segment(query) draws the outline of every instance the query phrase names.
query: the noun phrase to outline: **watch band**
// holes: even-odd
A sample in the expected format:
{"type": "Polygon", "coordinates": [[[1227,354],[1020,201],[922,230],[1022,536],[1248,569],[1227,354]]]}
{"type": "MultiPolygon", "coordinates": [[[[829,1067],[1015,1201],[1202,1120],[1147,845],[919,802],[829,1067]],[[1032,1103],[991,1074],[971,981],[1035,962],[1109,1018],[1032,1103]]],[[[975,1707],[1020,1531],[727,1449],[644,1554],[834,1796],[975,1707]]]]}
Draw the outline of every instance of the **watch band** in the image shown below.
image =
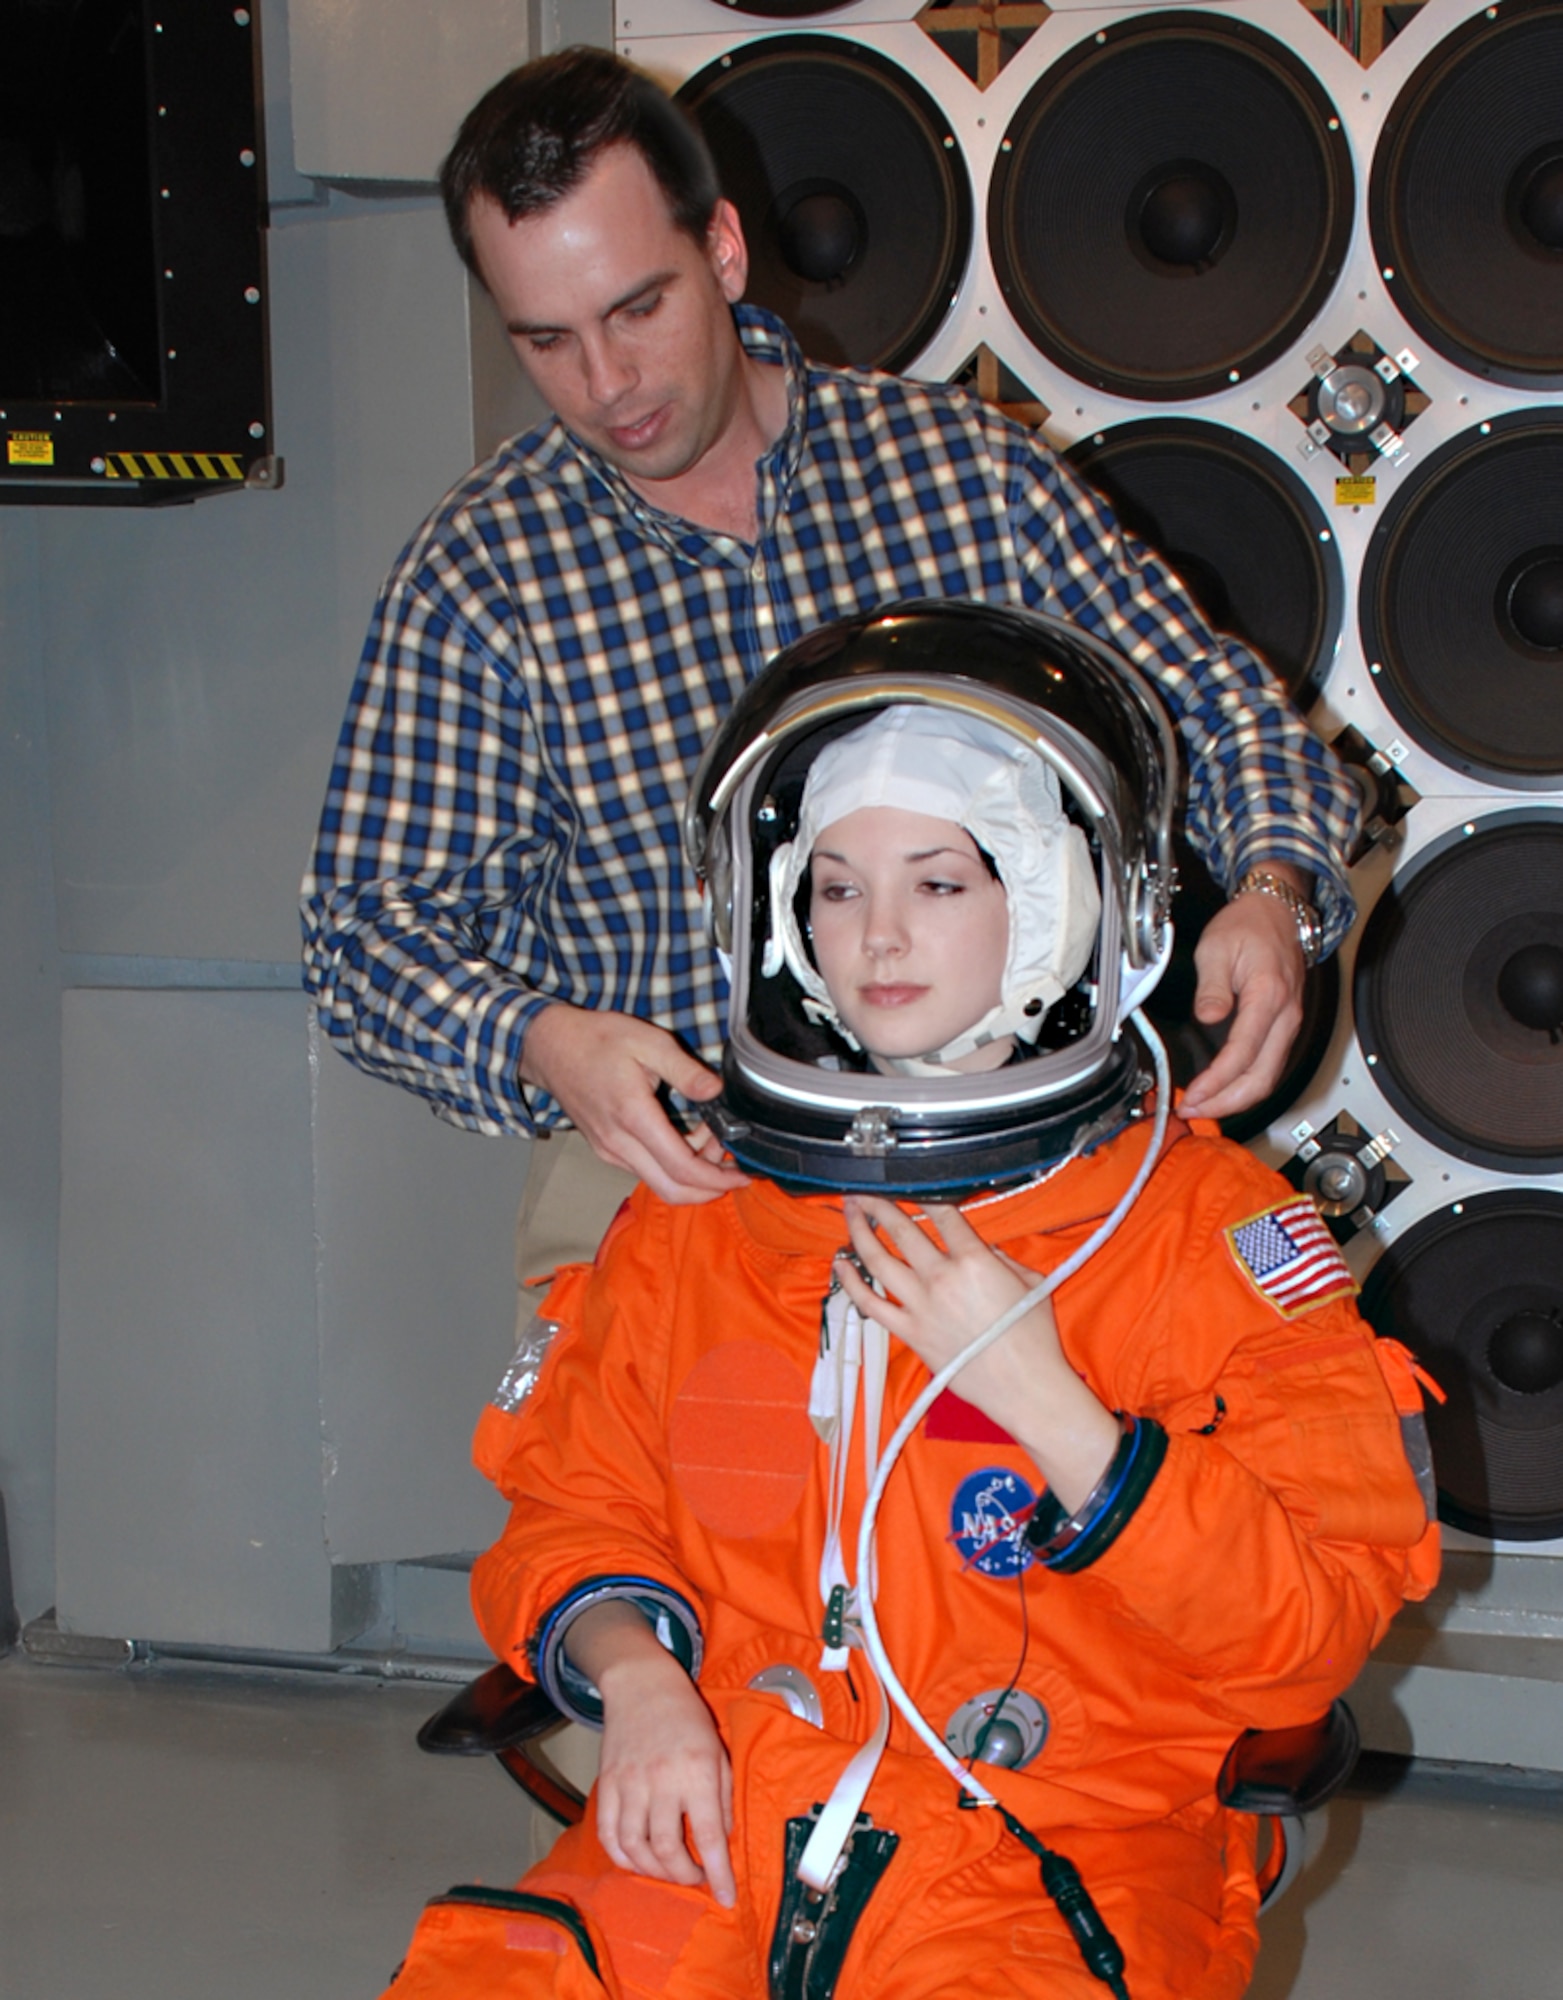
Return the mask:
{"type": "Polygon", "coordinates": [[[1310,969],[1319,963],[1323,940],[1323,928],[1319,915],[1311,903],[1283,877],[1260,865],[1249,870],[1236,885],[1230,900],[1251,893],[1268,895],[1284,903],[1292,913],[1305,965],[1310,969]]]}

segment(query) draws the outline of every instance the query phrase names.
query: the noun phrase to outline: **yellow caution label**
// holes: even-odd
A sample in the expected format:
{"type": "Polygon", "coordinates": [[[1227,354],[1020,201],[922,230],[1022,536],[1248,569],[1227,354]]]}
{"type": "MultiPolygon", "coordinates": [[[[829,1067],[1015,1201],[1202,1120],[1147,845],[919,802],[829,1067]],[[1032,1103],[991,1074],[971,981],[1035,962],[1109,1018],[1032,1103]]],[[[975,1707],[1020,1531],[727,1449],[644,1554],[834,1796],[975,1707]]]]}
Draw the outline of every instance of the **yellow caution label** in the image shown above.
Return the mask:
{"type": "Polygon", "coordinates": [[[53,434],[45,432],[17,431],[9,433],[7,439],[7,460],[10,465],[31,465],[52,466],[55,461],[53,434]]]}
{"type": "Polygon", "coordinates": [[[1371,506],[1376,504],[1376,478],[1372,475],[1338,477],[1335,483],[1335,503],[1339,506],[1371,506]]]}
{"type": "Polygon", "coordinates": [[[119,452],[106,455],[103,476],[113,479],[209,481],[243,481],[244,466],[238,456],[231,453],[174,452],[119,452]]]}

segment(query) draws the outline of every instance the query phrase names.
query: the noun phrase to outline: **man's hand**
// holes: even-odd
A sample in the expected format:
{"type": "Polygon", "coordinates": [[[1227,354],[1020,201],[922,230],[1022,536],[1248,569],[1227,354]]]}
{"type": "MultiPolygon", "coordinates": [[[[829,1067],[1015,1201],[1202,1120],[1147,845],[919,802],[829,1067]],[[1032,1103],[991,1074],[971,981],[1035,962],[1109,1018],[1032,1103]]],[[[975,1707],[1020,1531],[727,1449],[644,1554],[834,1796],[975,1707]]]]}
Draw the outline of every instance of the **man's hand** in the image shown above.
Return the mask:
{"type": "MultiPolygon", "coordinates": [[[[1223,1048],[1207,1068],[1191,1081],[1180,1106],[1185,1115],[1219,1119],[1261,1102],[1278,1084],[1302,1018],[1302,993],[1306,970],[1293,914],[1276,896],[1250,892],[1226,904],[1207,924],[1194,951],[1198,980],[1194,1009],[1196,1020],[1211,1026],[1237,1010],[1223,1048]]],[[[1266,864],[1307,893],[1297,871],[1266,864]]]]}
{"type": "Polygon", "coordinates": [[[707,1126],[685,1135],[668,1117],[656,1093],[664,1083],[694,1103],[717,1096],[721,1081],[682,1049],[668,1032],[629,1015],[608,1011],[591,1011],[556,1002],[537,1015],[526,1032],[520,1069],[524,1082],[551,1093],[602,1160],[634,1174],[670,1204],[705,1202],[745,1183],[746,1176],[724,1161],[720,1143],[707,1126]]]}
{"type": "Polygon", "coordinates": [[[598,1838],[613,1863],[630,1872],[690,1886],[705,1882],[718,1903],[732,1908],[736,1892],[728,1844],[732,1826],[731,1765],[708,1709],[682,1667],[661,1646],[640,1612],[631,1606],[611,1600],[583,1612],[570,1629],[567,1647],[572,1662],[596,1683],[604,1703],[604,1731],[595,1799],[598,1838]]]}

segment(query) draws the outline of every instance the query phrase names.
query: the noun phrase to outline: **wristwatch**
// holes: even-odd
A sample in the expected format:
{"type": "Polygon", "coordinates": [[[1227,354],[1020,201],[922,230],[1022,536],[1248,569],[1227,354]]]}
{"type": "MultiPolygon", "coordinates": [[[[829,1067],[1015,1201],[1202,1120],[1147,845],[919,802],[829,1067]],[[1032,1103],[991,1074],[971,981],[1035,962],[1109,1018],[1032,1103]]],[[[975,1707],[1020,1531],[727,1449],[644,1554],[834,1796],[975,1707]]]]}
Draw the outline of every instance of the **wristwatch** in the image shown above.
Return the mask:
{"type": "Polygon", "coordinates": [[[1251,893],[1268,895],[1284,903],[1292,913],[1305,966],[1311,969],[1319,962],[1323,941],[1323,927],[1318,913],[1311,903],[1287,881],[1270,869],[1260,866],[1249,870],[1236,885],[1230,900],[1251,893]]]}

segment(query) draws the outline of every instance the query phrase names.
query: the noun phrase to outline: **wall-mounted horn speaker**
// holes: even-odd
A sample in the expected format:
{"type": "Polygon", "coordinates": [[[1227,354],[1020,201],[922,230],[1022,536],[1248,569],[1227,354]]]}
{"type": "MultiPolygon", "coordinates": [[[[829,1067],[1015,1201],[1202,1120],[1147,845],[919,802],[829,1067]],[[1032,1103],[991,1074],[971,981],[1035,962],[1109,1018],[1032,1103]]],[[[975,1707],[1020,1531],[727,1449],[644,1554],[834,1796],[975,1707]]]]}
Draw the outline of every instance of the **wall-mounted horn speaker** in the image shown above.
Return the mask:
{"type": "Polygon", "coordinates": [[[1407,475],[1372,536],[1363,566],[1359,603],[1363,647],[1380,695],[1407,732],[1455,769],[1509,789],[1563,786],[1563,408],[1514,411],[1461,433],[1407,475]]]}
{"type": "Polygon", "coordinates": [[[1248,377],[1294,343],[1319,310],[1340,271],[1351,238],[1354,184],[1348,141],[1334,106],[1310,68],[1276,38],[1227,15],[1159,10],[1115,23],[1079,42],[1041,74],[1008,127],[992,175],[988,212],[989,243],[1000,287],[1022,329],[1042,353],[1080,381],[1137,400],[1174,401],[1212,394],[1248,377]]]}
{"type": "Polygon", "coordinates": [[[1451,1525],[1492,1539],[1543,1540],[1563,1534],[1563,1193],[1510,1187],[1476,1195],[1424,1217],[1386,1250],[1366,1280],[1360,1305],[1377,1333],[1399,1339],[1417,1356],[1448,1397],[1442,1405],[1429,1398],[1426,1409],[1442,1518],[1451,1525]]]}
{"type": "Polygon", "coordinates": [[[963,156],[944,113],[908,72],[875,52],[834,36],[765,37],[720,58],[687,82],[677,96],[697,120],[714,154],[724,191],[740,210],[750,251],[749,299],[786,319],[809,357],[828,363],[897,369],[922,350],[951,306],[970,252],[972,202],[963,156]]]}
{"type": "Polygon", "coordinates": [[[1369,206],[1373,241],[1383,279],[1407,320],[1431,346],[1466,370],[1505,383],[1534,389],[1563,387],[1563,5],[1557,0],[1506,0],[1482,9],[1438,43],[1400,91],[1383,126],[1371,173],[1369,206]]]}
{"type": "Polygon", "coordinates": [[[1356,1036],[1383,1096],[1418,1130],[1455,1157],[1514,1174],[1563,1172],[1563,813],[1536,807],[1467,821],[1424,849],[1381,898],[1363,930],[1353,979],[1356,1036]]]}
{"type": "Polygon", "coordinates": [[[1334,658],[1341,628],[1344,581],[1335,537],[1309,487],[1279,456],[1227,426],[1163,416],[1124,424],[1080,441],[1066,455],[1084,477],[1107,496],[1121,521],[1171,563],[1213,625],[1246,641],[1284,680],[1292,697],[1306,709],[1334,658]]]}

